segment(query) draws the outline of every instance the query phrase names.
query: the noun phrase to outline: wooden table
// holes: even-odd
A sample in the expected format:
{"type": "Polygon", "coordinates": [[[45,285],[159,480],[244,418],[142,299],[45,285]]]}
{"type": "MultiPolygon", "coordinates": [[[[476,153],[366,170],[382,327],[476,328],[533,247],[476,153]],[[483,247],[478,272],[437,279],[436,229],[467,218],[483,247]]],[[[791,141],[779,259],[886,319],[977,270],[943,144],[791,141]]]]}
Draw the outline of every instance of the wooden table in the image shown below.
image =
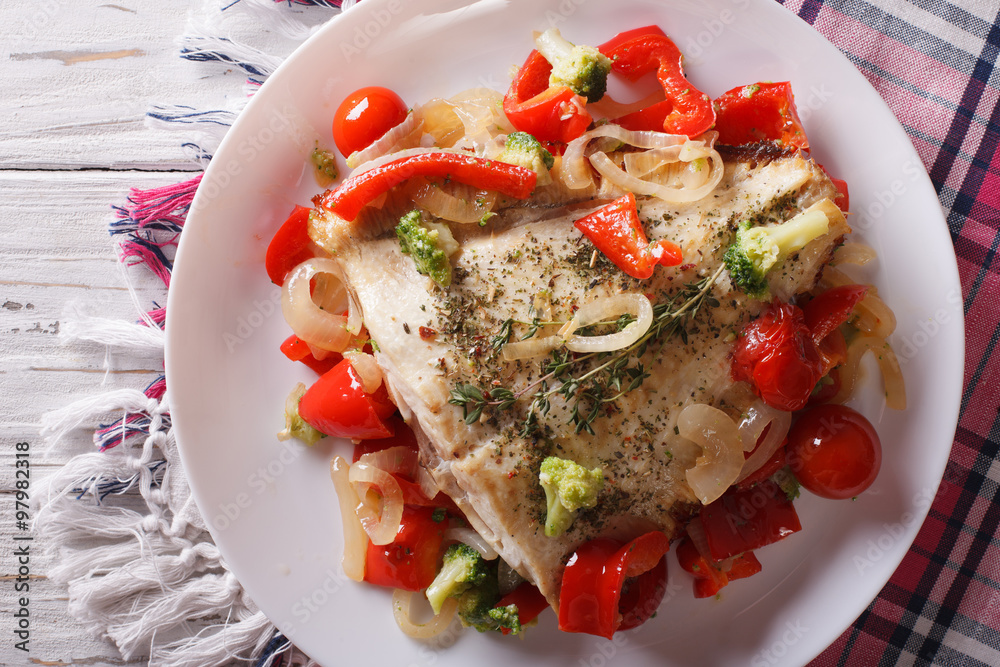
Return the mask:
{"type": "MultiPolygon", "coordinates": [[[[0,573],[0,664],[125,664],[112,644],[92,636],[67,614],[65,590],[45,579],[51,563],[38,539],[30,544],[30,652],[16,650],[11,613],[16,594],[15,532],[14,459],[16,442],[29,442],[32,484],[76,453],[93,449],[90,430],[81,430],[56,450],[48,451],[39,435],[40,415],[78,398],[121,387],[142,388],[162,372],[162,359],[138,357],[91,344],[61,345],[59,334],[66,302],[81,302],[103,317],[133,320],[137,318],[106,227],[114,218],[110,205],[122,202],[130,187],[148,188],[184,180],[199,168],[186,157],[177,133],[149,130],[143,122],[148,105],[158,102],[204,106],[206,89],[238,95],[243,79],[239,73],[209,79],[198,65],[179,60],[175,38],[185,30],[191,3],[141,0],[51,0],[39,3],[0,2],[5,54],[0,61],[0,276],[0,573]]],[[[164,297],[157,280],[144,270],[131,271],[143,308],[164,297]]]]}

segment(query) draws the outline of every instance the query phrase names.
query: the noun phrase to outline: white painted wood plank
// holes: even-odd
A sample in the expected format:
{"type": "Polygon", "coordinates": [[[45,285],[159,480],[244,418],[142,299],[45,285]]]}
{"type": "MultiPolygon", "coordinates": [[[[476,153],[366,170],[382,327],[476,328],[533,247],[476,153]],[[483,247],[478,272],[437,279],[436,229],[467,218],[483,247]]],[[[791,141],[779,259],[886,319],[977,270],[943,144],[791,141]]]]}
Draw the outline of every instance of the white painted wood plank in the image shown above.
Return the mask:
{"type": "MultiPolygon", "coordinates": [[[[92,425],[74,432],[58,449],[47,452],[39,436],[40,415],[82,397],[122,387],[142,388],[160,374],[163,364],[158,355],[134,355],[92,344],[62,345],[55,331],[62,325],[65,302],[76,299],[91,304],[96,315],[134,321],[136,314],[115,257],[106,223],[113,219],[110,204],[122,201],[130,186],[146,188],[169,184],[187,177],[184,173],[92,172],[0,172],[0,277],[0,526],[0,616],[9,620],[17,598],[13,532],[15,444],[30,442],[33,486],[76,453],[93,450],[92,425]]],[[[32,543],[30,593],[31,633],[30,654],[15,649],[9,622],[2,624],[4,640],[0,642],[0,664],[106,665],[143,664],[143,659],[125,663],[112,644],[93,636],[67,614],[65,589],[45,578],[52,562],[40,537],[32,543]]],[[[163,296],[162,285],[145,270],[131,271],[144,307],[163,296]]]]}
{"type": "MultiPolygon", "coordinates": [[[[181,60],[176,38],[187,30],[191,8],[207,4],[202,0],[166,2],[132,0],[110,3],[99,0],[52,0],[37,4],[0,2],[0,25],[10,26],[0,46],[0,102],[0,169],[53,169],[92,168],[168,170],[197,168],[183,144],[193,138],[189,133],[149,129],[145,125],[145,113],[154,104],[185,105],[198,109],[236,109],[246,103],[245,74],[236,67],[181,60]]],[[[211,21],[215,32],[282,58],[298,44],[271,27],[272,16],[248,15],[236,8],[223,13],[219,10],[198,13],[197,22],[211,21]]],[[[317,8],[295,11],[279,6],[274,9],[274,24],[280,11],[315,25],[333,14],[332,10],[317,8]]],[[[219,2],[218,7],[235,3],[219,2]]]]}
{"type": "Polygon", "coordinates": [[[0,2],[0,23],[7,26],[0,71],[0,140],[5,148],[0,157],[0,168],[141,167],[155,169],[189,167],[176,135],[166,132],[148,132],[143,123],[149,101],[178,91],[178,99],[190,101],[199,86],[185,74],[172,39],[183,31],[187,20],[188,2],[155,3],[129,0],[116,4],[92,0],[53,0],[26,6],[22,3],[0,2]]]}

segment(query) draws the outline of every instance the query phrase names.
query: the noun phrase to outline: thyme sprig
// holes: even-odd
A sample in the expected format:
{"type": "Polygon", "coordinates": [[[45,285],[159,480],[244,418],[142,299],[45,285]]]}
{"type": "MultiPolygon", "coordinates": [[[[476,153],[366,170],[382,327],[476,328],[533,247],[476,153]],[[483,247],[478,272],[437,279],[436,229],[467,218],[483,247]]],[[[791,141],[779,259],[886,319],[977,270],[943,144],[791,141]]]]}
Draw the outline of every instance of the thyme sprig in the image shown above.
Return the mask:
{"type": "MultiPolygon", "coordinates": [[[[708,293],[725,268],[723,264],[712,276],[687,285],[670,300],[653,306],[653,320],[648,330],[631,345],[613,352],[590,353],[576,356],[566,348],[555,349],[544,362],[538,379],[516,392],[500,385],[486,390],[469,383],[458,384],[451,392],[449,403],[462,407],[465,422],[470,425],[481,419],[486,407],[501,411],[507,409],[523,398],[531,396],[531,402],[520,433],[525,437],[538,430],[538,417],[549,413],[551,396],[560,395],[570,407],[570,420],[576,431],[594,434],[593,423],[599,415],[624,395],[640,387],[650,375],[641,363],[630,364],[633,357],[641,358],[652,343],[678,334],[686,345],[688,339],[687,326],[697,315],[703,306],[717,307],[720,302],[708,293]],[[592,360],[598,362],[594,367],[578,375],[571,372],[592,360]]],[[[498,352],[512,337],[515,320],[509,319],[502,324],[500,333],[491,341],[491,347],[498,352]]],[[[620,331],[635,319],[627,315],[612,323],[620,331]]],[[[542,324],[536,319],[527,324],[532,327],[522,340],[532,337],[542,324]]]]}

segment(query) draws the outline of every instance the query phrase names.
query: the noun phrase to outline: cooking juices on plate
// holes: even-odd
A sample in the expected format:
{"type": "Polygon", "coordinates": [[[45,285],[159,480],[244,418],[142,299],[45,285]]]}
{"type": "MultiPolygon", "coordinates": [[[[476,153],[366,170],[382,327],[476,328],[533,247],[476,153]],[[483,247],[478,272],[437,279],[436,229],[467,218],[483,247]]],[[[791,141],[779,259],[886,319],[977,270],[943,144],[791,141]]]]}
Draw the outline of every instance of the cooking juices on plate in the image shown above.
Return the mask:
{"type": "MultiPolygon", "coordinates": [[[[874,260],[874,251],[849,239],[847,186],[814,160],[788,83],[747,83],[713,98],[687,79],[679,49],[659,27],[649,26],[621,33],[598,47],[574,45],[553,28],[540,34],[505,94],[480,88],[411,108],[391,90],[368,86],[346,97],[333,118],[333,137],[351,172],[313,200],[313,208],[296,207],[267,249],[267,273],[282,289],[282,310],[293,332],[280,350],[319,374],[312,386],[298,385],[286,402],[286,436],[313,443],[326,434],[354,441],[353,462],[336,455],[330,465],[345,530],[344,570],[353,579],[393,588],[395,620],[410,636],[431,637],[457,618],[478,630],[518,634],[551,606],[561,630],[607,636],[639,626],[654,615],[663,597],[671,544],[698,597],[716,596],[729,583],[761,572],[757,551],[802,529],[793,502],[801,487],[826,498],[853,498],[874,483],[882,458],[878,436],[866,418],[844,404],[854,393],[860,359],[871,350],[878,359],[888,407],[905,409],[905,394],[896,358],[886,340],[896,322],[874,287],[851,278],[851,267],[874,260]],[[636,103],[620,103],[605,93],[609,76],[631,80],[656,76],[661,90],[636,103]],[[435,614],[426,624],[412,621],[409,608],[422,597],[435,614]]],[[[317,147],[316,167],[333,178],[334,156],[317,147]]]]}

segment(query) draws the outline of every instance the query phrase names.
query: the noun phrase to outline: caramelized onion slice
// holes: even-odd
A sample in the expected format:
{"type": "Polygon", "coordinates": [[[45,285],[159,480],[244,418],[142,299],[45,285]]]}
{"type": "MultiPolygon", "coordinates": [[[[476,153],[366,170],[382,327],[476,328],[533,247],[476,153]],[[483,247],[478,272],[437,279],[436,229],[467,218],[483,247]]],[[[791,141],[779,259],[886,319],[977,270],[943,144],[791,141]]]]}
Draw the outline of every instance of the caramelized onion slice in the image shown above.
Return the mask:
{"type": "Polygon", "coordinates": [[[389,153],[395,148],[406,138],[418,130],[423,121],[417,115],[411,111],[402,122],[390,129],[381,137],[363,150],[352,153],[347,159],[347,164],[349,168],[353,169],[365,163],[389,153]]]}
{"type": "Polygon", "coordinates": [[[444,534],[444,540],[446,543],[461,542],[467,544],[478,552],[486,560],[492,560],[497,558],[498,554],[492,546],[488,544],[480,534],[468,527],[449,527],[444,534]]]}
{"type": "Polygon", "coordinates": [[[642,294],[627,293],[615,295],[586,303],[578,309],[572,320],[562,327],[559,332],[569,350],[583,353],[612,351],[624,348],[634,343],[648,331],[653,322],[653,309],[648,298],[642,294]],[[574,335],[579,328],[602,322],[612,322],[627,314],[631,315],[637,319],[618,332],[599,336],[584,336],[574,335]]]}
{"type": "Polygon", "coordinates": [[[881,338],[865,335],[859,335],[849,344],[845,363],[839,367],[841,386],[840,391],[831,399],[831,403],[843,403],[850,399],[853,394],[857,381],[861,359],[870,350],[875,356],[883,378],[887,408],[905,411],[907,402],[904,381],[897,357],[888,342],[881,338]]]}
{"type": "Polygon", "coordinates": [[[390,544],[398,532],[403,510],[403,495],[398,483],[389,473],[374,466],[359,461],[350,466],[349,480],[354,486],[356,492],[362,500],[356,507],[357,516],[372,543],[378,545],[390,544]],[[369,488],[376,490],[381,497],[381,511],[369,504],[364,497],[369,488]]]}
{"type": "Polygon", "coordinates": [[[515,361],[515,360],[536,358],[547,354],[564,343],[564,340],[559,336],[546,336],[548,337],[534,338],[505,344],[502,349],[501,354],[504,361],[515,361]]]}
{"type": "Polygon", "coordinates": [[[867,245],[857,242],[848,242],[836,249],[833,258],[834,264],[849,264],[862,266],[867,264],[877,257],[875,250],[867,245]]]}
{"type": "Polygon", "coordinates": [[[569,143],[563,156],[560,174],[566,186],[571,189],[582,189],[592,184],[592,178],[589,166],[586,162],[585,153],[590,140],[600,137],[609,137],[621,143],[645,149],[660,148],[684,144],[689,138],[683,135],[670,135],[662,132],[648,131],[635,131],[627,130],[616,124],[607,124],[596,127],[569,143]]]}
{"type": "MultiPolygon", "coordinates": [[[[876,338],[886,338],[894,332],[897,324],[895,316],[893,312],[880,297],[877,290],[874,286],[869,285],[869,289],[865,296],[855,307],[856,319],[852,322],[856,328],[876,338]]],[[[828,265],[824,270],[818,285],[825,290],[839,286],[851,284],[862,284],[854,279],[842,270],[834,266],[828,265]]]]}
{"type": "Polygon", "coordinates": [[[418,455],[412,448],[404,446],[398,446],[364,454],[358,459],[358,463],[365,463],[388,473],[413,476],[418,466],[418,455]]]}
{"type": "Polygon", "coordinates": [[[791,413],[775,409],[757,399],[746,411],[739,427],[744,451],[754,451],[745,461],[736,482],[740,482],[759,469],[784,442],[791,424],[791,413]],[[771,425],[763,441],[757,446],[761,434],[768,425],[771,425]]]}
{"type": "Polygon", "coordinates": [[[711,163],[711,170],[706,181],[698,187],[672,187],[641,179],[629,174],[616,165],[604,152],[598,152],[590,156],[590,161],[594,168],[607,180],[617,186],[633,193],[654,196],[670,203],[681,203],[697,201],[705,197],[715,189],[724,175],[724,166],[721,156],[713,147],[706,157],[711,163]]]}
{"type": "Polygon", "coordinates": [[[702,446],[702,455],[698,457],[695,467],[686,471],[687,481],[701,502],[706,505],[720,497],[739,475],[744,463],[742,439],[735,423],[722,410],[703,404],[691,404],[679,414],[677,426],[681,436],[702,446]]]}
{"type": "Polygon", "coordinates": [[[415,624],[411,619],[411,608],[414,597],[418,593],[396,589],[393,594],[392,601],[393,616],[398,626],[407,636],[417,639],[431,639],[445,631],[453,621],[458,604],[458,600],[453,597],[447,599],[442,606],[441,612],[424,624],[415,624]]]}
{"type": "Polygon", "coordinates": [[[415,203],[435,217],[444,220],[466,224],[480,222],[491,213],[497,199],[496,191],[479,190],[467,185],[454,182],[442,185],[425,181],[416,188],[412,196],[415,203]]]}
{"type": "Polygon", "coordinates": [[[310,284],[313,277],[319,274],[326,274],[326,281],[339,280],[340,272],[333,260],[322,258],[312,258],[303,262],[293,269],[283,284],[281,301],[282,311],[286,321],[297,336],[308,344],[328,351],[341,352],[346,348],[351,338],[351,334],[347,328],[348,318],[322,309],[313,301],[310,284]]]}
{"type": "Polygon", "coordinates": [[[336,455],[330,463],[331,476],[338,498],[344,534],[344,551],[342,563],[345,575],[355,581],[362,581],[365,573],[365,561],[368,538],[356,513],[356,507],[360,504],[358,496],[349,481],[349,472],[350,464],[342,457],[336,455]]]}
{"type": "Polygon", "coordinates": [[[379,389],[383,382],[383,374],[373,355],[357,350],[348,350],[343,353],[344,358],[348,359],[362,383],[364,391],[369,394],[372,394],[379,389]]]}

